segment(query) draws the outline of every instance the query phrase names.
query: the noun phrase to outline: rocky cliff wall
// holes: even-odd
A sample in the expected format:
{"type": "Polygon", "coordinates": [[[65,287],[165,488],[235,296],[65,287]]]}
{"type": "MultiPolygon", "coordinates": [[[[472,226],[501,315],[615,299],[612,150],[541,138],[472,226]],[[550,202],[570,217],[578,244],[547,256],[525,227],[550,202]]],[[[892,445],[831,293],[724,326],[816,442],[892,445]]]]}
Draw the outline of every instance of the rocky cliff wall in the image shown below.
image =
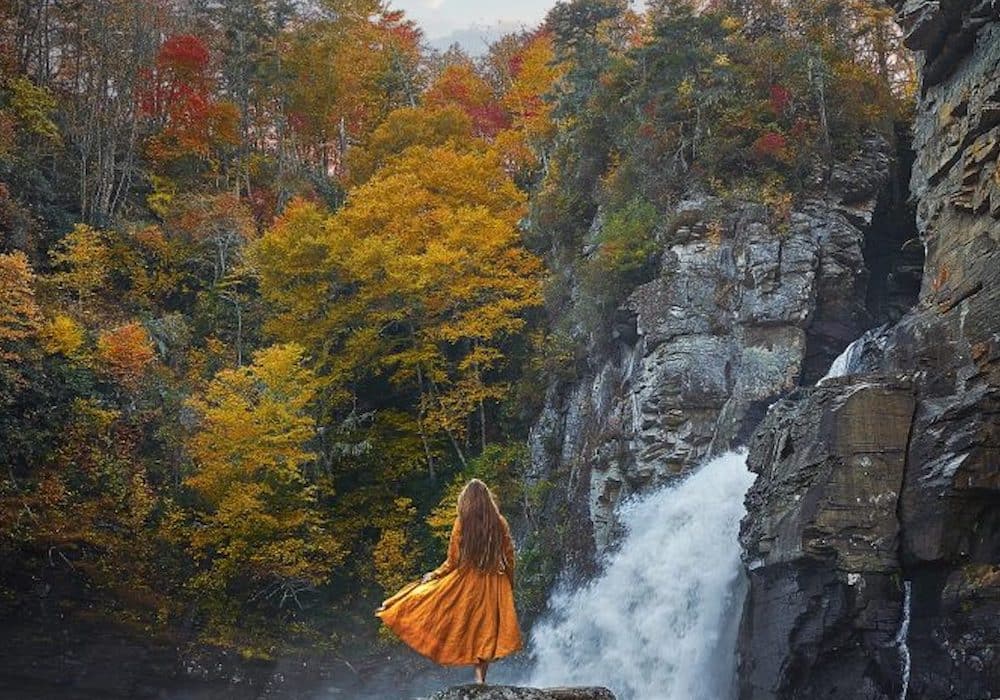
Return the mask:
{"type": "Polygon", "coordinates": [[[765,205],[700,198],[682,202],[658,231],[662,251],[655,278],[635,289],[615,315],[610,351],[593,356],[578,379],[549,386],[541,414],[530,434],[533,479],[553,482],[563,513],[548,515],[546,520],[567,523],[559,549],[568,553],[568,573],[590,574],[596,556],[617,540],[616,508],[623,498],[672,480],[714,453],[745,442],[771,402],[822,375],[836,355],[865,329],[886,320],[890,307],[909,306],[915,300],[921,251],[900,252],[913,232],[903,203],[892,200],[892,179],[900,161],[884,141],[872,139],[851,162],[841,163],[829,174],[825,194],[808,200],[783,221],[774,221],[765,205]],[[873,250],[883,257],[874,276],[870,269],[873,250]]]}
{"type": "Polygon", "coordinates": [[[1000,9],[993,2],[908,0],[897,5],[908,46],[920,55],[922,80],[912,139],[916,156],[911,185],[926,258],[919,304],[896,324],[868,337],[842,364],[844,376],[798,392],[774,407],[753,436],[749,465],[759,476],[748,496],[742,538],[750,581],[739,645],[741,698],[983,698],[1000,696],[1000,382],[1000,9]]]}

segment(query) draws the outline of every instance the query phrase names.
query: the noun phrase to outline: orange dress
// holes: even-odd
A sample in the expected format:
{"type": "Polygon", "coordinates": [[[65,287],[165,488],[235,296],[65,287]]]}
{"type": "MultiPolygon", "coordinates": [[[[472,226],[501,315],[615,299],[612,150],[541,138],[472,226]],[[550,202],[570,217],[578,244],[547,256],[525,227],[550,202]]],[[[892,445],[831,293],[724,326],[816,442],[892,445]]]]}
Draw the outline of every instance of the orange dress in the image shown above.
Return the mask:
{"type": "Polygon", "coordinates": [[[482,571],[472,566],[459,563],[460,519],[456,519],[451,534],[446,561],[433,572],[433,578],[425,583],[413,582],[385,601],[376,613],[399,637],[416,651],[442,665],[471,665],[481,661],[492,661],[521,649],[522,641],[513,600],[513,546],[505,520],[504,559],[509,563],[505,571],[482,571]]]}

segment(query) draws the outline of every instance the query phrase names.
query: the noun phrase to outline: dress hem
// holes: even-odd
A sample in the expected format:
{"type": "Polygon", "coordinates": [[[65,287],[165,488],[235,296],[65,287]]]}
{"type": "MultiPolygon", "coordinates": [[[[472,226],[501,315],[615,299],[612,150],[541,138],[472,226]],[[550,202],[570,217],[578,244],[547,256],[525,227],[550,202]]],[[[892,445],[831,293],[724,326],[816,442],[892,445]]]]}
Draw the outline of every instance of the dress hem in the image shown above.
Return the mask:
{"type": "Polygon", "coordinates": [[[481,662],[491,663],[514,654],[523,649],[523,644],[520,645],[513,649],[498,654],[494,654],[492,658],[488,659],[480,659],[477,657],[472,660],[467,661],[463,660],[459,661],[443,661],[436,658],[432,655],[417,648],[399,634],[395,627],[387,621],[376,611],[375,616],[382,620],[383,623],[392,630],[396,637],[409,648],[423,657],[441,666],[457,667],[474,665],[481,662]]]}

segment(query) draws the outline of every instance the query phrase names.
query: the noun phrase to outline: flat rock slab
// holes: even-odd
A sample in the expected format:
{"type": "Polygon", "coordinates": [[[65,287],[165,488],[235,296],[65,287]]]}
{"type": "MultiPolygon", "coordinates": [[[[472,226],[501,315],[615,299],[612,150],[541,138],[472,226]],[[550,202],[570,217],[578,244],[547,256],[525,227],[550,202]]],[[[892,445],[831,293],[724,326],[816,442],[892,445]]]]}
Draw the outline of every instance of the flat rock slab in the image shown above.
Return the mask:
{"type": "Polygon", "coordinates": [[[456,686],[435,693],[429,700],[616,700],[614,694],[605,687],[564,687],[543,689],[513,686],[469,684],[469,685],[456,686]]]}

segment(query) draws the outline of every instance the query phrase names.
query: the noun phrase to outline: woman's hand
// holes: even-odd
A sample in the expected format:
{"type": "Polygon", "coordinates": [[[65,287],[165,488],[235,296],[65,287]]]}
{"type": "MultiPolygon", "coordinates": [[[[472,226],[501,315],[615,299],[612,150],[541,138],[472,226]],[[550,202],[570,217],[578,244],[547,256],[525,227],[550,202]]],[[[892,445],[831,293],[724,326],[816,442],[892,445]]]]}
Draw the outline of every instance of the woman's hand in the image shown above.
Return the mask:
{"type": "Polygon", "coordinates": [[[421,579],[421,583],[425,583],[435,578],[434,573],[435,572],[428,572],[423,575],[421,579]]]}

